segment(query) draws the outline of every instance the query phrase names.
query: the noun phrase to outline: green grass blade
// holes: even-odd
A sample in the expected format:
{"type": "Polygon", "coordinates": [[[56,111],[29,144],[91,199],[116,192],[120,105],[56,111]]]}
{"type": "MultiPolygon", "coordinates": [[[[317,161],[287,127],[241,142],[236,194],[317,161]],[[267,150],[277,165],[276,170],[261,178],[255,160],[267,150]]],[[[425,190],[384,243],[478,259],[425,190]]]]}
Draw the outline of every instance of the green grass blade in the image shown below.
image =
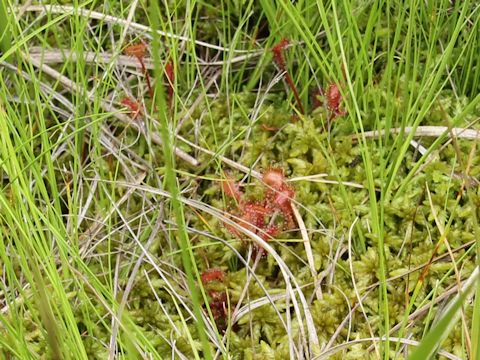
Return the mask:
{"type": "Polygon", "coordinates": [[[456,296],[448,306],[444,314],[436,324],[432,328],[413,353],[409,356],[408,360],[420,360],[431,359],[435,354],[442,342],[449,334],[451,330],[460,316],[461,309],[466,299],[478,283],[480,279],[479,274],[479,268],[478,266],[465,283],[462,292],[456,296]]]}
{"type": "Polygon", "coordinates": [[[7,7],[8,1],[0,1],[0,18],[3,19],[0,23],[0,51],[4,53],[8,51],[12,46],[11,38],[12,40],[10,25],[10,16],[8,16],[7,7]]]}
{"type": "MultiPolygon", "coordinates": [[[[158,33],[154,30],[153,43],[153,49],[155,68],[154,73],[157,80],[155,86],[155,103],[158,110],[157,112],[161,126],[161,133],[165,165],[165,183],[166,187],[171,194],[171,202],[178,229],[179,246],[181,250],[182,261],[187,278],[188,285],[191,296],[193,310],[196,317],[196,325],[199,337],[202,343],[203,357],[208,360],[212,358],[212,351],[210,343],[208,341],[202,314],[202,308],[199,293],[197,287],[197,282],[199,275],[195,262],[186,226],[183,205],[179,199],[180,194],[175,171],[175,163],[172,150],[173,141],[169,130],[172,124],[169,122],[168,113],[168,106],[166,100],[166,94],[161,79],[164,79],[164,68],[161,62],[160,55],[160,41],[158,33]]],[[[152,21],[153,29],[160,30],[160,10],[154,1],[151,6],[152,21]]],[[[196,349],[192,349],[197,357],[196,349]]]]}

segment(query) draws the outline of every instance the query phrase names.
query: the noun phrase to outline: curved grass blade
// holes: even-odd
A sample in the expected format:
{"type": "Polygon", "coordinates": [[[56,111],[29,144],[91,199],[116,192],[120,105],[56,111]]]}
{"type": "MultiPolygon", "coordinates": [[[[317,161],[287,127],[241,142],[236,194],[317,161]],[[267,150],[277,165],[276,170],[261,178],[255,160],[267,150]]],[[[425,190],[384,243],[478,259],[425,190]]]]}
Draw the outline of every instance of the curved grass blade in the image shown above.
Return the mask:
{"type": "Polygon", "coordinates": [[[441,318],[433,327],[421,342],[419,346],[411,355],[408,359],[411,360],[423,360],[433,358],[443,340],[448,336],[459,317],[462,306],[466,299],[475,287],[479,278],[479,267],[477,267],[464,284],[463,288],[461,291],[449,305],[441,318]]]}

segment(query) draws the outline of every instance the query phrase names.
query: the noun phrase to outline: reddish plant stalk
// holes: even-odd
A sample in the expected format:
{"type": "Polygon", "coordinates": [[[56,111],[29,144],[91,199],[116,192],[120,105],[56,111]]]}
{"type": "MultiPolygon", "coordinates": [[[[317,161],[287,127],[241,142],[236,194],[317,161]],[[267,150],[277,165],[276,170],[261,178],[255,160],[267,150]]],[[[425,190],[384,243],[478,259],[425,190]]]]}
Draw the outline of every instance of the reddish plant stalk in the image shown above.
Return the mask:
{"type": "Polygon", "coordinates": [[[135,57],[139,63],[142,71],[146,79],[147,86],[149,94],[152,99],[154,94],[149,74],[144,62],[144,58],[146,54],[147,46],[143,41],[141,43],[128,46],[125,50],[125,52],[127,55],[135,57]]]}
{"type": "Polygon", "coordinates": [[[303,115],[305,112],[304,108],[302,103],[297,89],[289,73],[287,72],[285,72],[285,79],[292,90],[294,97],[297,103],[301,114],[303,115]]]}
{"type": "Polygon", "coordinates": [[[274,61],[280,69],[281,71],[285,73],[285,79],[288,85],[292,91],[297,104],[301,114],[304,114],[305,112],[303,105],[300,98],[299,93],[295,85],[293,80],[288,71],[286,67],[285,60],[283,54],[284,51],[289,42],[288,39],[284,38],[276,45],[272,48],[273,56],[274,61]]]}
{"type": "Polygon", "coordinates": [[[262,130],[270,132],[276,132],[280,129],[279,128],[267,125],[268,124],[262,124],[261,127],[262,130]]]}
{"type": "Polygon", "coordinates": [[[142,58],[137,58],[141,66],[142,72],[144,73],[150,97],[153,98],[154,96],[153,88],[152,87],[150,77],[143,60],[142,58]]]}
{"type": "Polygon", "coordinates": [[[173,103],[174,87],[175,75],[174,68],[174,64],[172,60],[170,60],[165,66],[165,71],[168,84],[168,97],[169,107],[171,108],[173,103]]]}

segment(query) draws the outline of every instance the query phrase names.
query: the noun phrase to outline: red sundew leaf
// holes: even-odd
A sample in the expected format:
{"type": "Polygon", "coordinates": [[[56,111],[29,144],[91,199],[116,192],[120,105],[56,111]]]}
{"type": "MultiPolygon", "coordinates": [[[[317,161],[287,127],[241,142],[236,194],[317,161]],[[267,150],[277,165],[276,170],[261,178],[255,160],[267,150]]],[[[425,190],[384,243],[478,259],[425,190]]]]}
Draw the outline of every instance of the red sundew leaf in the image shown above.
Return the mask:
{"type": "Polygon", "coordinates": [[[337,85],[333,83],[328,86],[326,93],[327,105],[330,110],[334,110],[338,109],[339,106],[342,99],[338,85],[337,85]]]}
{"type": "Polygon", "coordinates": [[[250,202],[245,203],[242,208],[243,214],[242,219],[246,220],[254,225],[259,228],[263,227],[265,223],[265,217],[271,215],[272,211],[263,204],[260,203],[250,202]]]}
{"type": "Polygon", "coordinates": [[[264,241],[268,241],[273,238],[274,238],[280,234],[282,232],[281,231],[280,227],[274,224],[269,224],[264,231],[262,231],[260,235],[261,237],[264,241]]]}
{"type": "Polygon", "coordinates": [[[286,228],[291,229],[295,227],[292,205],[292,201],[295,195],[295,192],[293,188],[285,184],[280,189],[270,192],[267,197],[267,203],[268,207],[272,209],[272,211],[279,211],[283,217],[285,222],[286,228]]]}
{"type": "Polygon", "coordinates": [[[292,207],[291,206],[291,202],[295,194],[294,190],[290,187],[286,185],[284,185],[280,190],[276,191],[273,200],[274,205],[279,207],[282,208],[286,206],[292,207]]]}
{"type": "Polygon", "coordinates": [[[211,268],[213,269],[204,270],[206,271],[202,272],[201,277],[202,283],[206,284],[213,281],[223,281],[225,276],[225,274],[223,270],[218,268],[211,268]]]}
{"type": "Polygon", "coordinates": [[[124,53],[129,56],[133,56],[134,57],[143,59],[145,57],[147,50],[147,46],[145,43],[141,42],[140,43],[127,46],[124,50],[124,53]]]}
{"type": "MultiPolygon", "coordinates": [[[[234,226],[228,223],[225,222],[223,223],[225,227],[231,234],[240,239],[241,239],[243,235],[244,234],[240,231],[234,226]]],[[[234,215],[230,214],[227,214],[228,217],[235,222],[238,223],[238,219],[235,219],[234,215]]]]}
{"type": "Polygon", "coordinates": [[[121,103],[123,105],[130,110],[130,114],[129,115],[132,119],[136,119],[139,115],[143,115],[143,112],[141,106],[138,101],[126,96],[127,97],[122,98],[121,103]]]}
{"type": "Polygon", "coordinates": [[[274,46],[273,46],[272,50],[273,54],[273,58],[276,64],[280,67],[282,71],[285,71],[285,62],[283,54],[283,52],[289,43],[288,39],[284,38],[279,42],[279,43],[274,46]]]}
{"type": "Polygon", "coordinates": [[[333,83],[328,86],[326,93],[327,106],[329,110],[330,110],[332,114],[331,117],[334,118],[338,116],[342,116],[346,115],[346,111],[340,109],[340,103],[341,103],[343,99],[340,92],[338,85],[334,83],[333,83]]]}
{"type": "Polygon", "coordinates": [[[267,170],[262,174],[262,180],[267,186],[276,190],[279,190],[284,186],[285,182],[285,178],[283,169],[277,168],[271,168],[267,170]]]}
{"type": "MultiPolygon", "coordinates": [[[[236,222],[240,226],[246,230],[250,231],[254,233],[258,233],[262,231],[266,226],[266,218],[272,214],[272,210],[261,203],[250,202],[246,202],[241,204],[241,213],[239,217],[235,218],[231,215],[232,220],[236,222]]],[[[241,239],[245,237],[244,233],[233,226],[225,223],[225,226],[232,234],[241,239]]]]}
{"type": "Polygon", "coordinates": [[[253,227],[248,221],[243,219],[243,216],[240,216],[236,214],[229,213],[225,213],[225,216],[232,221],[238,226],[234,225],[233,225],[227,222],[223,222],[224,227],[234,236],[240,239],[241,239],[245,238],[245,234],[237,227],[241,227],[248,230],[253,231],[254,231],[253,227]]]}
{"type": "Polygon", "coordinates": [[[283,169],[277,168],[270,168],[262,174],[262,181],[269,187],[266,191],[265,206],[270,213],[278,212],[282,215],[287,228],[292,229],[295,225],[293,218],[292,201],[295,195],[295,192],[293,188],[287,184],[283,169]]]}
{"type": "Polygon", "coordinates": [[[232,179],[228,177],[225,181],[222,181],[222,189],[226,196],[230,197],[234,199],[238,202],[240,202],[243,195],[243,193],[241,192],[239,184],[237,183],[232,179]]]}

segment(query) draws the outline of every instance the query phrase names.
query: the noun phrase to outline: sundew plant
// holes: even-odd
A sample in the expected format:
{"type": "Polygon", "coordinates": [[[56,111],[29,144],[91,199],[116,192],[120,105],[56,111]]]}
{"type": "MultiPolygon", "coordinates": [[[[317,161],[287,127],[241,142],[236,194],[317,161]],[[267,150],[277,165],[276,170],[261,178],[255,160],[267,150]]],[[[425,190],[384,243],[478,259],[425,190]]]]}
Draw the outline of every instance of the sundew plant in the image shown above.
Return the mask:
{"type": "Polygon", "coordinates": [[[3,0],[0,9],[0,359],[480,359],[480,232],[479,223],[480,189],[480,3],[472,0],[339,0],[313,1],[185,0],[27,1],[3,0]]]}

